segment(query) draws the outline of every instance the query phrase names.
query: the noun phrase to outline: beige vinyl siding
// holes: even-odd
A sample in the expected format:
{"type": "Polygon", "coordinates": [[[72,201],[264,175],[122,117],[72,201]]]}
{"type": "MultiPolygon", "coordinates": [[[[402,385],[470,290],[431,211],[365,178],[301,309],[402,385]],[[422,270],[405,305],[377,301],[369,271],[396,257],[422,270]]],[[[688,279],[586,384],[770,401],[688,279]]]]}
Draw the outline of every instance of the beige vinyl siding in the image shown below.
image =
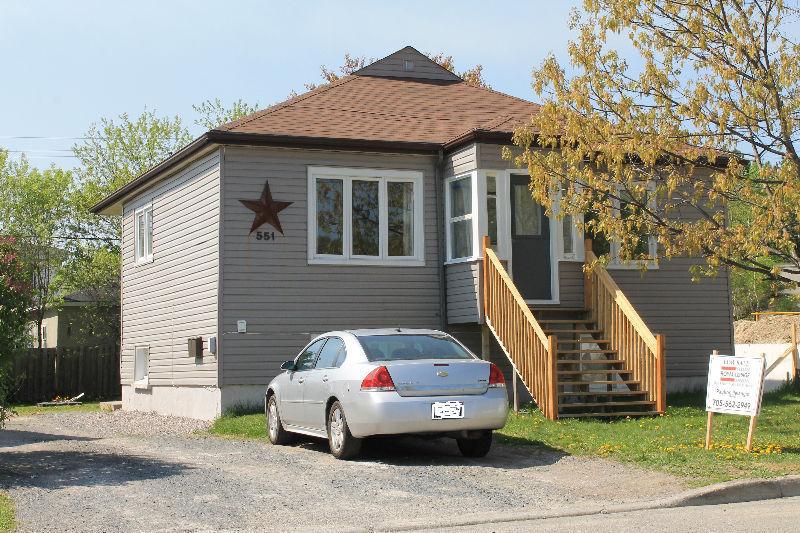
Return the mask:
{"type": "MultiPolygon", "coordinates": [[[[272,148],[225,147],[224,151],[222,336],[221,383],[225,385],[265,385],[278,373],[280,362],[293,358],[313,335],[336,329],[380,327],[440,327],[440,259],[435,204],[434,157],[410,155],[352,153],[272,148]],[[309,166],[321,166],[422,171],[424,184],[425,266],[308,265],[307,192],[309,166]],[[255,234],[248,235],[254,214],[238,201],[242,199],[258,199],[268,179],[273,199],[293,203],[278,215],[285,235],[275,232],[276,241],[258,241],[255,234]],[[247,320],[247,334],[236,333],[236,320],[247,320]]],[[[260,231],[275,231],[266,224],[260,231]]]]}
{"type": "Polygon", "coordinates": [[[477,323],[481,312],[478,295],[481,284],[480,278],[482,269],[480,262],[463,262],[445,266],[446,279],[447,319],[448,324],[477,323]]]}
{"type": "Polygon", "coordinates": [[[215,357],[208,355],[198,362],[188,356],[187,341],[189,337],[203,336],[206,348],[209,336],[216,335],[218,318],[218,283],[220,179],[219,149],[211,152],[149,189],[142,192],[123,206],[122,266],[122,335],[121,378],[124,385],[133,381],[135,347],[148,345],[150,349],[149,382],[151,386],[172,385],[217,385],[217,365],[215,357]],[[153,263],[136,264],[134,254],[134,213],[136,209],[153,202],[153,263]]]}
{"type": "Polygon", "coordinates": [[[447,155],[444,161],[444,177],[446,178],[458,175],[475,170],[477,167],[477,149],[475,144],[471,144],[457,150],[447,155]]]}

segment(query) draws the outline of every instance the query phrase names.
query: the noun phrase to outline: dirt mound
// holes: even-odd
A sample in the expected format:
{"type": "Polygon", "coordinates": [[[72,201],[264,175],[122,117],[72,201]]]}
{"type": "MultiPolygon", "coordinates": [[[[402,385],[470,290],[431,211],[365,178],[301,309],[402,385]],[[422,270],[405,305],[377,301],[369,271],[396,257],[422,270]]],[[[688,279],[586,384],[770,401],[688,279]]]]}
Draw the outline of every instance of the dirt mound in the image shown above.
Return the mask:
{"type": "Polygon", "coordinates": [[[735,343],[746,344],[787,343],[791,342],[792,324],[797,324],[800,329],[800,316],[784,316],[779,315],[764,317],[757,321],[749,320],[739,320],[734,322],[734,335],[735,343]]]}

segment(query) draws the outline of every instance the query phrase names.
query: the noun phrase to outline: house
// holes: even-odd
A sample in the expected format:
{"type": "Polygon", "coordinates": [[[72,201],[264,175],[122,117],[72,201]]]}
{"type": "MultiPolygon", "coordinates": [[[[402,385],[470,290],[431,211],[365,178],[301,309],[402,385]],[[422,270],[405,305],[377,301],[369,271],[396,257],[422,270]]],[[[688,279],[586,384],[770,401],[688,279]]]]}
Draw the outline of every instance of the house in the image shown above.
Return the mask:
{"type": "Polygon", "coordinates": [[[122,391],[124,408],[210,419],[236,404],[263,402],[265,388],[283,361],[294,357],[313,335],[329,330],[378,327],[438,328],[450,331],[477,352],[502,364],[511,383],[530,392],[551,417],[629,411],[653,412],[662,407],[664,390],[703,388],[709,352],[732,350],[731,308],[727,273],[692,284],[689,267],[699,259],[679,258],[662,262],[643,275],[637,267],[613,261],[608,270],[584,275],[584,239],[576,220],[549,218],[527,192],[527,173],[501,157],[502,146],[510,144],[512,129],[538,110],[538,105],[494,91],[471,86],[408,46],[337,81],[208,132],[93,207],[93,212],[122,216],[122,391]],[[484,254],[483,235],[489,235],[490,246],[484,254]]]}
{"type": "MultiPolygon", "coordinates": [[[[59,304],[45,309],[41,327],[42,348],[74,348],[92,346],[113,345],[119,342],[119,329],[117,325],[118,320],[108,318],[118,316],[119,309],[115,306],[99,302],[91,294],[84,292],[74,292],[63,297],[59,304]]],[[[33,339],[37,339],[37,324],[34,320],[29,327],[29,334],[33,339]]]]}

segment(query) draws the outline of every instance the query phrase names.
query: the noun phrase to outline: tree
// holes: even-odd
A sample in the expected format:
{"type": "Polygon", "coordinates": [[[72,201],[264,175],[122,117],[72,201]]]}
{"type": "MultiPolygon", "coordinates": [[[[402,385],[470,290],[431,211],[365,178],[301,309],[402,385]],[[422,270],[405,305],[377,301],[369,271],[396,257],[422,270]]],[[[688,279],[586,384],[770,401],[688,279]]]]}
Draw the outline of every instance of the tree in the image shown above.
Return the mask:
{"type": "Polygon", "coordinates": [[[26,158],[17,163],[7,163],[0,170],[0,234],[14,237],[18,254],[27,274],[32,294],[32,312],[37,328],[37,344],[40,349],[43,345],[41,327],[46,309],[57,303],[59,296],[54,289],[53,280],[64,260],[64,239],[68,224],[74,213],[70,198],[73,191],[73,173],[52,166],[43,171],[29,165],[26,158]]]}
{"type": "Polygon", "coordinates": [[[797,10],[780,0],[584,0],[584,14],[573,13],[572,26],[578,36],[567,48],[575,73],[571,77],[553,56],[533,72],[533,85],[545,102],[527,126],[516,131],[514,141],[523,150],[516,163],[528,166],[533,197],[551,208],[556,192],[561,191],[561,213],[591,213],[586,231],[618,241],[622,259],[642,257],[637,251],[642,234],[655,236],[664,256],[697,255],[706,259],[696,273],[712,275],[724,264],[777,281],[788,273],[800,273],[800,160],[797,143],[800,128],[800,49],[787,33],[797,21],[797,10]],[[753,216],[748,226],[726,224],[725,205],[735,202],[748,206],[753,216]],[[642,64],[630,64],[611,45],[625,38],[642,64]]]}
{"type": "Polygon", "coordinates": [[[241,99],[234,101],[229,109],[224,106],[219,98],[212,100],[206,100],[197,105],[192,106],[195,112],[199,114],[194,123],[208,130],[211,130],[223,124],[237,120],[253,113],[259,110],[258,103],[250,104],[241,99]]]}
{"type": "MultiPolygon", "coordinates": [[[[8,414],[7,398],[10,386],[7,368],[13,357],[28,345],[29,340],[27,332],[28,316],[28,308],[31,303],[30,294],[25,271],[19,257],[16,245],[16,239],[0,236],[0,428],[8,414]]],[[[5,159],[4,153],[0,151],[0,163],[5,159]]]]}

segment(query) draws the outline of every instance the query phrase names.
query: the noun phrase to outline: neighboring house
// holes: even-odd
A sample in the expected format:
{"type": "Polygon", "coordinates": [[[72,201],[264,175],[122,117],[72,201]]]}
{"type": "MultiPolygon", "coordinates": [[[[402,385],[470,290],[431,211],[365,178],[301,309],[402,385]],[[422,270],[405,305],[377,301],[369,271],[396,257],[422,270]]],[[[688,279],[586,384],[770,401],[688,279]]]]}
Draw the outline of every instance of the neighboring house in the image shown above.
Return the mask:
{"type": "Polygon", "coordinates": [[[123,407],[210,419],[236,404],[262,402],[265,389],[283,361],[293,358],[312,336],[330,330],[378,327],[447,329],[476,351],[503,364],[509,378],[511,366],[485,326],[481,236],[490,234],[497,254],[526,301],[524,311],[494,291],[485,300],[509,315],[507,320],[491,311],[489,320],[527,386],[543,404],[539,381],[546,382],[566,406],[572,396],[614,399],[618,387],[653,398],[643,387],[653,382],[654,369],[625,358],[641,357],[641,346],[655,347],[653,331],[666,335],[668,385],[673,390],[703,387],[709,352],[733,350],[728,273],[692,284],[689,267],[699,260],[676,257],[643,274],[636,268],[613,262],[608,271],[642,317],[634,327],[644,339],[632,340],[614,323],[593,324],[608,301],[584,292],[584,247],[577,220],[548,218],[527,192],[527,173],[501,157],[502,146],[510,144],[513,129],[538,110],[538,105],[494,91],[471,86],[408,46],[340,80],[211,131],[93,207],[93,212],[122,216],[122,383],[123,407]],[[541,375],[540,348],[536,340],[517,346],[508,331],[539,335],[542,323],[569,332],[580,353],[559,353],[559,374],[541,375]],[[595,354],[612,357],[611,365],[628,366],[602,372],[613,379],[588,375],[583,366],[599,364],[595,354]],[[638,383],[620,377],[645,373],[638,383]],[[526,319],[531,304],[536,325],[526,319]],[[612,349],[595,348],[607,341],[609,335],[612,349]],[[567,376],[589,380],[589,386],[567,376]]]}
{"type": "MultiPolygon", "coordinates": [[[[98,304],[92,297],[85,293],[75,292],[64,297],[63,302],[52,308],[46,309],[42,323],[42,347],[47,348],[70,348],[105,345],[112,345],[119,342],[118,332],[117,328],[109,328],[106,319],[108,314],[116,315],[119,309],[114,306],[106,306],[98,304]],[[98,320],[98,314],[104,314],[102,318],[98,320]]],[[[34,321],[30,326],[30,334],[33,339],[37,338],[37,326],[34,321]]]]}

